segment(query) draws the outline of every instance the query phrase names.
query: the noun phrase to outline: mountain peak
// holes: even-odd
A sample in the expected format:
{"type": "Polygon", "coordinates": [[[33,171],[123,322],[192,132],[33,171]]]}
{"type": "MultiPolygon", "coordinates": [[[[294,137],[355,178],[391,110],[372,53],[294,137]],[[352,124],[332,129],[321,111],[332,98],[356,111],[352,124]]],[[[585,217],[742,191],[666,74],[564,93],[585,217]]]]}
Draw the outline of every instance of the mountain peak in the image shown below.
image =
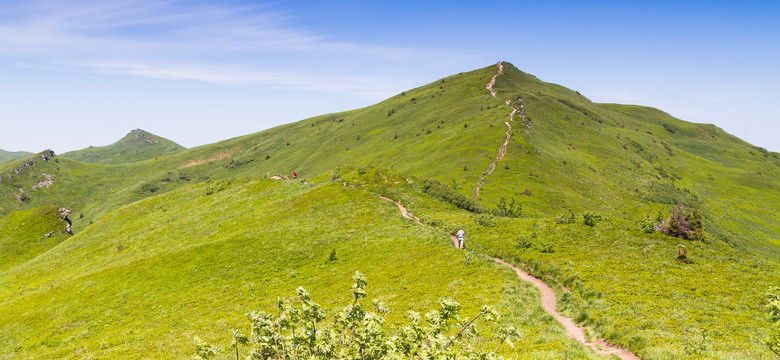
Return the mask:
{"type": "Polygon", "coordinates": [[[174,142],[141,129],[134,129],[118,141],[110,145],[101,147],[90,147],[86,149],[66,153],[62,156],[83,162],[101,164],[118,164],[131,163],[146,160],[153,159],[159,156],[182,150],[186,148],[174,142]]]}
{"type": "Polygon", "coordinates": [[[152,144],[158,144],[161,138],[153,134],[147,132],[141,129],[132,130],[118,142],[132,141],[136,141],[140,140],[147,143],[152,144]]]}

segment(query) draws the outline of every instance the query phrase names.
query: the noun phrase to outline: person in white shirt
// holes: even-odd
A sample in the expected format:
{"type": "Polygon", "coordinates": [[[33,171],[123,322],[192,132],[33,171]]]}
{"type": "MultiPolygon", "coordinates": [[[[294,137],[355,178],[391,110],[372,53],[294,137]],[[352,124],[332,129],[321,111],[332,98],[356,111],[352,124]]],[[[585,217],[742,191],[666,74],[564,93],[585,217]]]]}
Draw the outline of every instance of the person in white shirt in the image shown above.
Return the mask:
{"type": "Polygon", "coordinates": [[[462,228],[461,226],[459,230],[457,233],[458,242],[460,250],[461,249],[465,249],[464,245],[464,241],[465,233],[462,228]]]}

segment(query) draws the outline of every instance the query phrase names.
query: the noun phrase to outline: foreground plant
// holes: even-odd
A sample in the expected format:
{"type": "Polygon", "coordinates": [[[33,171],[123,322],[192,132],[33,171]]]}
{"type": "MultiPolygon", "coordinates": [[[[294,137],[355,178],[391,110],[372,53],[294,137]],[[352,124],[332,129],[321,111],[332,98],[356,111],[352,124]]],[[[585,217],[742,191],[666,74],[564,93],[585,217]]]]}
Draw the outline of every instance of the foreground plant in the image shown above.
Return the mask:
{"type": "Polygon", "coordinates": [[[771,351],[780,357],[780,287],[771,287],[769,291],[765,296],[764,300],[765,302],[765,307],[773,324],[770,329],[769,333],[764,341],[771,351]]]}
{"type": "MultiPolygon", "coordinates": [[[[251,335],[247,337],[233,329],[233,341],[224,354],[225,359],[235,354],[236,359],[240,359],[239,345],[250,346],[245,359],[453,359],[503,359],[496,353],[505,342],[512,346],[511,340],[520,336],[513,326],[495,329],[497,346],[492,351],[473,348],[473,341],[479,334],[476,323],[479,318],[495,326],[499,315],[491,307],[483,306],[479,313],[470,318],[460,318],[461,305],[452,298],[441,298],[439,309],[430,311],[423,316],[411,310],[407,315],[409,323],[392,331],[386,330],[383,316],[389,313],[387,305],[374,299],[371,312],[366,312],[359,301],[366,296],[367,278],[357,271],[353,277],[355,282],[352,287],[353,299],[351,303],[334,313],[331,321],[326,321],[325,310],[312,300],[310,294],[300,286],[297,290],[297,302],[278,298],[276,315],[254,310],[246,315],[251,323],[251,335]]],[[[196,337],[197,359],[211,359],[221,355],[217,348],[202,341],[196,337]]]]}

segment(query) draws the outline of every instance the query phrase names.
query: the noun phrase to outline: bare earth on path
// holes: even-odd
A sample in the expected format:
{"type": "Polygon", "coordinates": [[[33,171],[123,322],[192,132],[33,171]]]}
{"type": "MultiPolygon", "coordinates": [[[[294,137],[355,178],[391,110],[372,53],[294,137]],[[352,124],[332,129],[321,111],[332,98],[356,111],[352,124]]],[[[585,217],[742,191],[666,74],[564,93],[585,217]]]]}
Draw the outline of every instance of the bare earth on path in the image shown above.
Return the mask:
{"type": "MultiPolygon", "coordinates": [[[[492,258],[497,262],[511,268],[521,280],[530,282],[540,290],[541,296],[541,303],[544,309],[549,313],[554,316],[557,321],[563,325],[567,332],[568,336],[574,339],[598,353],[604,355],[614,355],[625,360],[641,360],[641,358],[629,351],[609,344],[604,340],[599,338],[592,342],[587,341],[583,328],[576,325],[573,320],[562,315],[556,310],[557,298],[552,288],[539,279],[532,276],[518,267],[499,258],[492,258]]],[[[380,195],[381,198],[397,205],[403,217],[414,221],[420,225],[424,225],[419,218],[408,212],[406,208],[398,202],[390,198],[380,195]]],[[[454,235],[450,235],[455,246],[458,247],[458,240],[454,235]]]]}
{"type": "MultiPolygon", "coordinates": [[[[507,126],[505,142],[499,146],[496,160],[491,163],[486,171],[482,175],[474,188],[474,196],[479,198],[481,189],[485,182],[487,176],[493,173],[498,162],[502,160],[506,154],[512,133],[512,127],[510,123],[514,121],[515,115],[519,112],[527,126],[526,120],[522,104],[518,106],[513,106],[512,100],[506,98],[505,102],[506,106],[510,108],[509,121],[503,123],[507,126]]],[[[503,74],[503,65],[500,61],[497,65],[497,72],[485,86],[494,98],[497,98],[497,93],[493,88],[497,78],[499,75],[503,74]]],[[[525,132],[528,133],[528,128],[525,132]]]]}

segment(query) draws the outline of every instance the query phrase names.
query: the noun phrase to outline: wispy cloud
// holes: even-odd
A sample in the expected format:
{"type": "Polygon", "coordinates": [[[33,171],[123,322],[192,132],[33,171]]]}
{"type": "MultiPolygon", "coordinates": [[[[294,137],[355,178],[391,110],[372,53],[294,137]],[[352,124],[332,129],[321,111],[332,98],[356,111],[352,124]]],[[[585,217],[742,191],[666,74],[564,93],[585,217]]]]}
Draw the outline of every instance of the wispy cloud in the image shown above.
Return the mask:
{"type": "Polygon", "coordinates": [[[235,3],[184,1],[123,0],[86,3],[82,1],[40,1],[6,3],[0,11],[0,55],[33,66],[58,66],[102,73],[165,79],[182,79],[221,83],[244,82],[259,82],[273,86],[311,88],[362,93],[375,90],[371,85],[394,79],[378,77],[371,79],[356,76],[346,70],[352,64],[414,56],[414,50],[335,41],[290,25],[293,14],[275,9],[273,5],[250,5],[235,3]]]}

